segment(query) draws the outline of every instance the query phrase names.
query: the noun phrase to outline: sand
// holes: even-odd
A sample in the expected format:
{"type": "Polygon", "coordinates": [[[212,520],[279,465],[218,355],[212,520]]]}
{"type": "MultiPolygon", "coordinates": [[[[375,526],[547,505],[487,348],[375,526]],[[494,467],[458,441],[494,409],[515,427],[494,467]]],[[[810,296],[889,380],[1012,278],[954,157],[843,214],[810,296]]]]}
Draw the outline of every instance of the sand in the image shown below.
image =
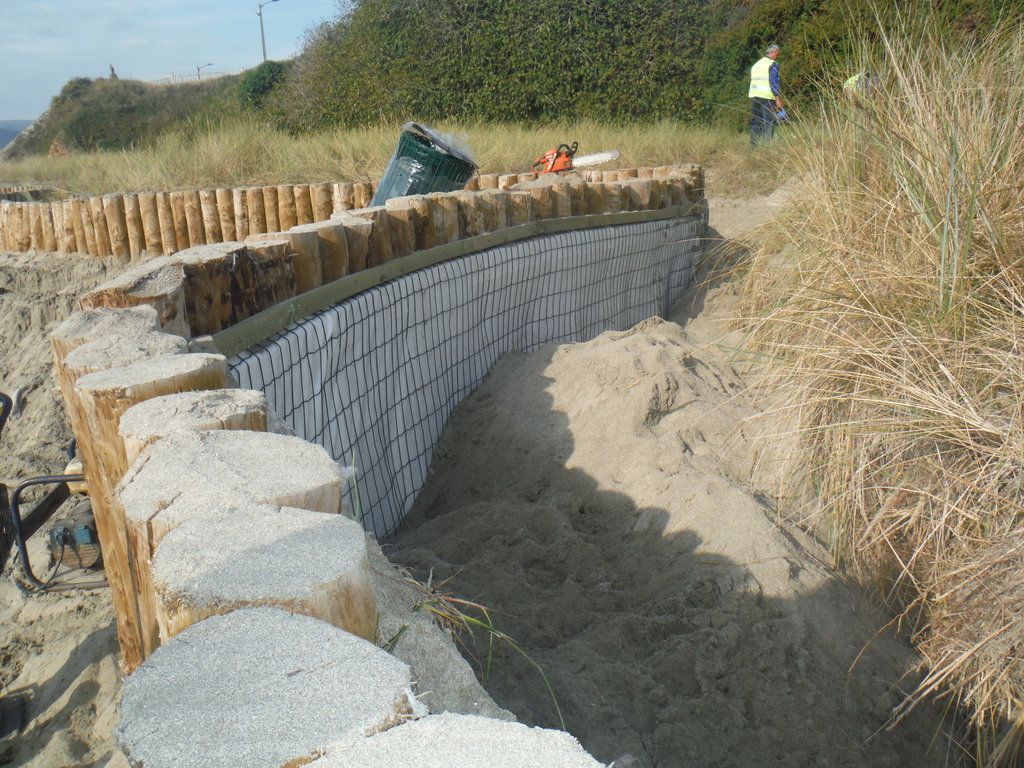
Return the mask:
{"type": "MultiPolygon", "coordinates": [[[[454,412],[407,529],[398,536],[388,554],[421,578],[448,579],[447,589],[492,608],[499,628],[517,640],[550,679],[569,730],[596,758],[637,766],[911,766],[940,764],[946,748],[935,714],[922,710],[892,733],[884,728],[892,708],[914,683],[915,657],[906,641],[878,631],[887,620],[825,566],[826,554],[814,540],[777,520],[769,495],[779,464],[757,436],[772,424],[758,417],[765,405],[754,396],[740,338],[727,322],[737,303],[733,287],[723,282],[685,295],[667,320],[651,319],[626,332],[607,333],[587,343],[548,347],[500,360],[480,388],[454,412]]],[[[523,657],[506,649],[495,662],[486,690],[524,723],[554,728],[560,724],[541,676],[523,657]]],[[[730,236],[769,212],[781,201],[778,196],[735,207],[712,207],[712,223],[730,236]]]]}
{"type": "Polygon", "coordinates": [[[51,375],[52,355],[46,334],[77,307],[76,297],[113,275],[118,268],[107,261],[85,257],[54,254],[0,254],[0,389],[21,402],[21,410],[7,423],[0,447],[0,479],[7,481],[63,470],[64,464],[62,449],[72,437],[61,403],[57,386],[51,375]]]}
{"type": "MultiPolygon", "coordinates": [[[[899,678],[916,660],[904,642],[883,635],[848,676],[853,659],[885,621],[822,565],[815,541],[772,523],[767,504],[775,465],[755,444],[761,403],[745,392],[750,378],[732,355],[742,340],[723,331],[733,298],[727,285],[681,300],[673,317],[589,342],[505,359],[454,416],[410,528],[387,553],[435,577],[457,573],[449,587],[496,608],[499,626],[521,641],[551,678],[571,732],[600,759],[626,766],[775,765],[923,765],[925,746],[938,726],[928,713],[892,734],[879,730],[899,694],[899,678]]],[[[106,592],[24,597],[6,577],[0,579],[0,654],[4,692],[24,688],[34,692],[30,728],[6,750],[12,765],[126,766],[112,738],[122,689],[109,596],[106,592]]],[[[9,423],[0,452],[0,474],[12,478],[61,469],[60,448],[71,438],[49,375],[50,355],[44,333],[71,310],[73,297],[109,276],[105,263],[79,257],[0,255],[2,387],[26,392],[23,413],[9,423]]],[[[506,716],[474,683],[450,644],[409,606],[421,596],[393,573],[372,547],[383,633],[392,638],[407,624],[395,653],[420,672],[419,696],[434,710],[506,716]]],[[[498,659],[487,688],[529,725],[556,725],[551,702],[535,671],[514,655],[498,659]]],[[[712,223],[728,238],[776,209],[780,196],[712,203],[712,223]]]]}
{"type": "MultiPolygon", "coordinates": [[[[6,574],[0,575],[0,683],[4,694],[25,690],[33,696],[29,714],[35,720],[22,737],[0,748],[0,764],[49,766],[106,764],[116,751],[109,734],[115,725],[121,685],[114,655],[117,645],[110,599],[107,590],[25,597],[6,574]]],[[[116,268],[104,260],[53,254],[0,254],[0,390],[17,395],[22,407],[8,423],[0,442],[0,478],[9,483],[32,476],[62,472],[66,462],[62,451],[72,437],[51,370],[51,353],[46,334],[75,309],[75,297],[106,279],[116,268]]],[[[32,553],[37,574],[45,572],[46,560],[38,539],[32,553]]]]}

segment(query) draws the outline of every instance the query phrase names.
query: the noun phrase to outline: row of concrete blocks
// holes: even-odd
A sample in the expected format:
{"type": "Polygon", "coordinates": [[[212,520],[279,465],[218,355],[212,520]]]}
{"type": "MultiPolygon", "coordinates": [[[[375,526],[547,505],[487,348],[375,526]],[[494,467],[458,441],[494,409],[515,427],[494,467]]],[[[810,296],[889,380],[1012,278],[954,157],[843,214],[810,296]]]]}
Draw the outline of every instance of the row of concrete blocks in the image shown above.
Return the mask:
{"type": "Polygon", "coordinates": [[[275,430],[262,393],[227,388],[225,359],[218,354],[190,352],[187,338],[161,331],[157,312],[149,306],[132,309],[95,309],[76,313],[52,334],[56,370],[82,453],[114,598],[124,662],[129,671],[116,736],[132,766],[402,766],[599,766],[569,735],[476,716],[428,713],[417,697],[409,667],[377,646],[377,616],[363,528],[341,511],[342,470],[321,447],[275,430]]]}

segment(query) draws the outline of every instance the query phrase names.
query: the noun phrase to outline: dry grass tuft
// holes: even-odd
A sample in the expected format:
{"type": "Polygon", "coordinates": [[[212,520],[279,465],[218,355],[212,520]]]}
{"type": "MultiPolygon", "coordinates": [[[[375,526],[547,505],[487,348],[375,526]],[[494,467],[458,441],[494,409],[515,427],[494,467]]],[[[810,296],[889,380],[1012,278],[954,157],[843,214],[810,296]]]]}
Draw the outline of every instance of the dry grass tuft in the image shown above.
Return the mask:
{"type": "Polygon", "coordinates": [[[1024,33],[1018,22],[1008,23],[980,45],[919,17],[881,35],[881,49],[871,56],[883,82],[858,108],[835,102],[792,156],[803,190],[773,229],[787,234],[755,255],[745,281],[753,341],[769,353],[797,422],[806,491],[815,499],[815,522],[827,529],[836,560],[880,593],[917,640],[931,672],[909,706],[928,694],[947,695],[975,711],[977,757],[982,764],[1012,764],[1024,731],[1024,274],[1024,106],[1019,74],[1024,68],[1024,33]]]}
{"type": "MultiPolygon", "coordinates": [[[[398,124],[294,136],[250,119],[214,126],[203,124],[164,134],[151,145],[128,151],[80,153],[61,157],[36,156],[17,161],[0,163],[0,182],[49,181],[71,194],[82,194],[282,183],[304,183],[327,180],[366,181],[380,177],[395,147],[400,128],[398,124]]],[[[617,148],[623,154],[615,167],[633,167],[686,161],[714,165],[719,173],[715,180],[725,188],[765,189],[774,183],[773,169],[747,151],[747,137],[730,131],[671,122],[617,125],[589,121],[549,125],[441,124],[438,129],[465,136],[484,173],[513,173],[529,171],[532,160],[561,143],[579,140],[582,154],[617,148]]]]}

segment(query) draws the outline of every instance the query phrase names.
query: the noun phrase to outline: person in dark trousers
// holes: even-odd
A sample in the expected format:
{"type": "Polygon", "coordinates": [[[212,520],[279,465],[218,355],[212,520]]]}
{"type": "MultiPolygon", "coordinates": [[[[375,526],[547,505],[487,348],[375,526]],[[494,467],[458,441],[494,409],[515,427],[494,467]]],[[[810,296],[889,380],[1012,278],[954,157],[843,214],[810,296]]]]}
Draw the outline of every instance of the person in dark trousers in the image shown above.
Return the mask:
{"type": "Polygon", "coordinates": [[[781,50],[778,45],[772,44],[767,48],[763,57],[751,68],[751,82],[748,96],[752,101],[751,136],[751,146],[755,147],[772,139],[776,121],[786,120],[786,116],[781,96],[781,85],[778,62],[781,50]]]}

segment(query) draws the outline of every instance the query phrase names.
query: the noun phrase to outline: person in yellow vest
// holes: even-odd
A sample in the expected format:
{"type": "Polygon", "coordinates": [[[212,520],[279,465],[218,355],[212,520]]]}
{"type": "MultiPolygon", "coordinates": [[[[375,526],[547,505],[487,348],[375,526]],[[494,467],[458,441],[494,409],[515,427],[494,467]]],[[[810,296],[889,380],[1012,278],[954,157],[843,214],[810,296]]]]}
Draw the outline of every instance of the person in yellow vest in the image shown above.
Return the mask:
{"type": "Polygon", "coordinates": [[[755,147],[759,144],[771,140],[776,122],[787,119],[781,96],[781,84],[778,61],[781,51],[779,45],[773,44],[766,49],[764,56],[751,68],[751,81],[748,95],[752,102],[751,135],[751,146],[755,147]]]}
{"type": "Polygon", "coordinates": [[[877,84],[877,79],[872,76],[871,71],[866,69],[855,74],[846,80],[843,86],[843,92],[845,97],[850,104],[855,107],[862,106],[865,98],[869,96],[877,84]]]}

